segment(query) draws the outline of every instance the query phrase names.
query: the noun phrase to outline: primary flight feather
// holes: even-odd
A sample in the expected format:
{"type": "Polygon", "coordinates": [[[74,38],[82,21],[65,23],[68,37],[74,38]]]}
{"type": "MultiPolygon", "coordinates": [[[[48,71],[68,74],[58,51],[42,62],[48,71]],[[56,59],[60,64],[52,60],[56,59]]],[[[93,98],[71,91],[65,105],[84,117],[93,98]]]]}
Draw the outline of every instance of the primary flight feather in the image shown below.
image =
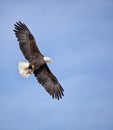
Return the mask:
{"type": "Polygon", "coordinates": [[[30,74],[34,73],[35,76],[38,81],[46,90],[52,97],[58,99],[63,98],[61,97],[65,95],[63,93],[64,91],[62,87],[55,76],[54,75],[50,70],[46,63],[47,62],[48,62],[52,63],[52,59],[50,57],[46,57],[43,55],[41,53],[37,45],[36,44],[35,40],[33,36],[30,31],[24,23],[21,23],[20,21],[15,24],[14,23],[15,28],[14,31],[17,38],[18,39],[20,48],[24,56],[28,61],[29,62],[19,62],[19,70],[20,74],[24,77],[28,77],[30,74]]]}

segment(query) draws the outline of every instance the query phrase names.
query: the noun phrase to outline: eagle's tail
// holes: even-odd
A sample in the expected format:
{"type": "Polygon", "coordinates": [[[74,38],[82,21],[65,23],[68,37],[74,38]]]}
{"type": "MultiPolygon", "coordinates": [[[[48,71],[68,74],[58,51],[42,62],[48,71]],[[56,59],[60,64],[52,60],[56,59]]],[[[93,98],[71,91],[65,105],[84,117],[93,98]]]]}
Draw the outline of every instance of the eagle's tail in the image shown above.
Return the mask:
{"type": "Polygon", "coordinates": [[[29,68],[29,63],[27,62],[19,62],[18,65],[18,69],[21,76],[26,77],[30,77],[28,76],[34,72],[30,69],[29,68]]]}

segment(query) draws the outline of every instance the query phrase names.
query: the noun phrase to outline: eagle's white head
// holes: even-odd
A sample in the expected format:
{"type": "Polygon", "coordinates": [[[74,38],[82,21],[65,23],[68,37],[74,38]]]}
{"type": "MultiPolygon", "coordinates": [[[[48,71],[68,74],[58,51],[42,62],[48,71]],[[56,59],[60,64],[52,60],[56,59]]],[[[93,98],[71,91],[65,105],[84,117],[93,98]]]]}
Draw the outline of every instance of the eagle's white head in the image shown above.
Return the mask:
{"type": "Polygon", "coordinates": [[[46,57],[43,58],[45,62],[48,62],[53,63],[53,60],[49,57],[44,56],[46,57]]]}

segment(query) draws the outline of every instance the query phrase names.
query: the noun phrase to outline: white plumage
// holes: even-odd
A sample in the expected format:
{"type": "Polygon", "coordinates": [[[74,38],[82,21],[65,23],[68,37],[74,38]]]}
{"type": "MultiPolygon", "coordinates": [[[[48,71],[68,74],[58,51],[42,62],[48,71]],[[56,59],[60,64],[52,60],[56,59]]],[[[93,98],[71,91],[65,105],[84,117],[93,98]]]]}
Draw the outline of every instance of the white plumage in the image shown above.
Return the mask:
{"type": "Polygon", "coordinates": [[[45,62],[48,62],[53,63],[53,60],[49,57],[46,56],[43,58],[45,62]]]}
{"type": "Polygon", "coordinates": [[[30,74],[34,73],[33,72],[32,70],[27,67],[29,67],[29,63],[27,62],[19,62],[18,65],[18,69],[21,76],[26,77],[26,78],[30,76],[30,74]]]}

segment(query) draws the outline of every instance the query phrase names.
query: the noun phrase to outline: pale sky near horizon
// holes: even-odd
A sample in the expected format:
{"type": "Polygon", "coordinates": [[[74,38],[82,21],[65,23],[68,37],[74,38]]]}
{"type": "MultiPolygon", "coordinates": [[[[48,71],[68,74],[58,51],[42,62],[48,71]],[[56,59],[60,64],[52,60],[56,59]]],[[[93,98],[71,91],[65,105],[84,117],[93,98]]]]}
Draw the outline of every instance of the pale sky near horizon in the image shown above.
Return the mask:
{"type": "Polygon", "coordinates": [[[1,75],[0,86],[0,130],[72,130],[113,130],[113,1],[111,0],[39,0],[18,0],[20,1],[12,0],[0,0],[0,14],[1,18],[0,23],[0,35],[1,33],[0,42],[0,71],[1,75]],[[19,20],[26,24],[34,36],[37,42],[37,44],[43,54],[52,58],[53,60],[53,64],[47,64],[58,79],[65,91],[65,95],[62,100],[53,100],[40,84],[38,83],[33,75],[26,79],[19,75],[17,67],[19,61],[26,61],[19,48],[17,40],[13,31],[14,25],[19,20]]]}

